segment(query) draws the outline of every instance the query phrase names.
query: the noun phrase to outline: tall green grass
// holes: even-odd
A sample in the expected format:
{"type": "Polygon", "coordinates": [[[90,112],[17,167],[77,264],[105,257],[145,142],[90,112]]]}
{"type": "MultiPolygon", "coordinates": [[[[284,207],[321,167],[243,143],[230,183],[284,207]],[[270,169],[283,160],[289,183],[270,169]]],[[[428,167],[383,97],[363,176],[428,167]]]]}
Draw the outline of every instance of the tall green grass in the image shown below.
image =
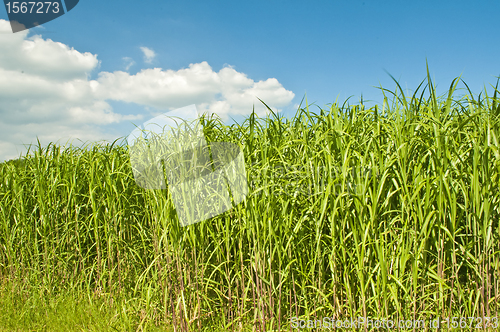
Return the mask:
{"type": "Polygon", "coordinates": [[[260,120],[254,113],[240,124],[225,125],[216,117],[203,118],[207,140],[239,143],[244,152],[250,193],[238,207],[214,218],[181,228],[168,190],[144,190],[135,184],[125,143],[93,144],[80,148],[51,145],[35,149],[20,161],[0,164],[0,280],[8,294],[28,294],[31,289],[49,299],[74,292],[91,304],[115,308],[115,317],[129,320],[126,329],[138,330],[157,325],[177,331],[256,331],[291,330],[291,317],[310,319],[329,317],[340,319],[363,317],[401,319],[428,319],[432,317],[491,317],[499,315],[500,274],[500,155],[499,144],[500,106],[496,87],[493,96],[474,97],[472,92],[457,100],[454,95],[459,79],[453,81],[447,96],[438,98],[428,74],[426,87],[406,97],[398,83],[395,93],[382,88],[385,103],[368,109],[361,103],[355,106],[332,104],[329,109],[312,110],[302,106],[291,120],[274,114],[260,120]]]}

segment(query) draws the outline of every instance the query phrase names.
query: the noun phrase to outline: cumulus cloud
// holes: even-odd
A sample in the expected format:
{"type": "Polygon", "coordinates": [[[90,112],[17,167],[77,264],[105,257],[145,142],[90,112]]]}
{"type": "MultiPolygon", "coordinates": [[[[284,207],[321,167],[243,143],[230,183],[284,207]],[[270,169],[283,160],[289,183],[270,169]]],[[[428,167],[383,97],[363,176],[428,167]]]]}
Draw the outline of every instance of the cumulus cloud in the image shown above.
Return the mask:
{"type": "MultiPolygon", "coordinates": [[[[105,139],[112,140],[118,136],[109,134],[109,126],[125,122],[133,122],[139,124],[157,114],[195,103],[199,111],[219,114],[224,120],[234,115],[248,115],[254,106],[259,115],[265,114],[266,110],[257,97],[277,111],[288,105],[294,97],[293,92],[286,90],[274,77],[261,81],[255,81],[230,66],[226,66],[217,72],[206,62],[190,64],[187,68],[176,70],[156,68],[143,69],[133,75],[123,71],[99,72],[100,62],[95,54],[79,51],[65,44],[38,36],[28,37],[28,30],[12,34],[9,22],[0,19],[0,161],[18,157],[20,151],[25,151],[21,144],[34,142],[38,139],[45,144],[71,138],[89,141],[105,139]],[[147,110],[151,109],[150,114],[121,114],[110,105],[110,101],[134,103],[147,110]],[[90,79],[92,71],[97,73],[97,79],[90,79]]],[[[142,47],[146,61],[152,61],[156,55],[151,49],[142,47]]],[[[132,58],[123,57],[126,71],[135,63],[132,58]]],[[[130,133],[119,133],[124,137],[130,133]]]]}
{"type": "Polygon", "coordinates": [[[156,57],[156,53],[151,49],[146,47],[140,47],[141,51],[143,52],[144,62],[151,64],[155,57],[156,57]]]}
{"type": "Polygon", "coordinates": [[[249,114],[254,106],[257,114],[264,115],[267,110],[264,105],[260,103],[259,98],[280,111],[281,107],[288,105],[294,97],[294,93],[287,90],[274,78],[256,82],[229,66],[222,68],[219,72],[215,72],[207,62],[201,62],[177,71],[169,70],[163,70],[159,68],[145,69],[134,75],[119,71],[113,73],[105,72],[100,73],[93,88],[97,96],[102,99],[125,101],[153,107],[159,110],[170,110],[194,103],[198,106],[199,111],[218,114],[221,118],[226,119],[232,115],[242,115],[249,114]]]}
{"type": "Polygon", "coordinates": [[[28,38],[28,30],[12,34],[9,22],[0,19],[0,161],[19,157],[20,153],[26,151],[24,144],[36,143],[38,138],[43,144],[68,139],[96,140],[116,138],[103,131],[101,126],[129,120],[143,119],[143,115],[124,115],[114,112],[111,107],[105,100],[97,98],[92,88],[93,81],[89,80],[91,72],[99,68],[97,56],[88,52],[80,52],[64,44],[36,35],[28,38]]]}
{"type": "MultiPolygon", "coordinates": [[[[0,34],[0,68],[15,72],[23,72],[27,75],[42,77],[55,81],[68,81],[74,79],[86,79],[89,72],[95,68],[98,64],[97,56],[88,52],[82,53],[59,42],[55,42],[50,39],[42,39],[39,34],[27,39],[28,30],[16,33],[17,34],[7,33],[0,34]]],[[[0,20],[0,31],[5,32],[10,28],[10,24],[4,20],[0,20]]]]}

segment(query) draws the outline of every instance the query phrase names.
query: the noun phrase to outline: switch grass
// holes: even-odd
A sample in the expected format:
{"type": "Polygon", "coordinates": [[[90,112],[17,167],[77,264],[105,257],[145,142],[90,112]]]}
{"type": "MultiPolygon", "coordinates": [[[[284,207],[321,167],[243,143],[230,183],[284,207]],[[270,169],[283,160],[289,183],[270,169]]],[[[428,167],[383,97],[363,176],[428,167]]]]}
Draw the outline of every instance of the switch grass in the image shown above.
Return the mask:
{"type": "Polygon", "coordinates": [[[337,320],[364,318],[419,320],[440,317],[498,317],[500,296],[500,131],[500,108],[497,84],[492,95],[474,96],[465,83],[468,94],[455,98],[459,77],[453,81],[446,96],[438,97],[429,74],[412,96],[406,96],[398,83],[394,92],[383,88],[384,104],[371,107],[335,103],[323,109],[301,106],[290,120],[272,112],[261,119],[254,113],[240,123],[225,125],[215,116],[202,118],[207,142],[224,141],[237,143],[244,152],[249,188],[248,196],[235,208],[208,220],[181,228],[168,190],[144,190],[135,184],[125,143],[100,144],[92,143],[82,147],[49,145],[33,147],[22,159],[0,164],[0,271],[2,307],[7,314],[0,314],[0,330],[57,330],[49,326],[71,326],[67,330],[265,331],[292,330],[291,318],[311,320],[327,317],[337,320]]]}

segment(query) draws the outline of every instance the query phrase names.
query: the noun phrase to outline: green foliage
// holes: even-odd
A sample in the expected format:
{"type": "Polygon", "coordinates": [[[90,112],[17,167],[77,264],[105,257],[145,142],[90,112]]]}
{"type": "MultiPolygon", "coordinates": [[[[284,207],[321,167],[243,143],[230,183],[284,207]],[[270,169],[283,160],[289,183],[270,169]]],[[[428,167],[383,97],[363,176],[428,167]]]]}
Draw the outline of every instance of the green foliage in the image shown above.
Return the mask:
{"type": "MultiPolygon", "coordinates": [[[[175,327],[177,331],[252,330],[266,331],[289,327],[291,318],[333,317],[339,319],[366,317],[409,319],[444,317],[498,316],[500,292],[500,230],[500,154],[499,145],[500,107],[496,95],[473,98],[472,93],[454,101],[455,79],[445,100],[438,98],[428,76],[430,98],[415,94],[409,99],[399,85],[390,106],[386,95],[383,104],[366,110],[364,105],[348,106],[334,104],[315,113],[307,106],[299,109],[292,120],[273,114],[260,120],[254,113],[241,124],[225,125],[216,117],[204,117],[206,141],[230,141],[241,145],[244,150],[250,193],[239,206],[215,218],[185,227],[180,227],[168,190],[143,190],[134,183],[126,144],[92,145],[81,148],[39,147],[21,162],[0,163],[0,279],[17,289],[40,289],[50,298],[73,294],[92,312],[97,297],[103,299],[98,309],[122,319],[122,329],[139,330],[165,326],[175,327]]],[[[14,329],[12,317],[0,316],[0,328],[14,329]]],[[[79,329],[107,329],[109,325],[83,327],[79,329]]],[[[24,304],[40,297],[26,295],[24,304]]],[[[66,307],[78,308],[74,299],[66,307]]]]}

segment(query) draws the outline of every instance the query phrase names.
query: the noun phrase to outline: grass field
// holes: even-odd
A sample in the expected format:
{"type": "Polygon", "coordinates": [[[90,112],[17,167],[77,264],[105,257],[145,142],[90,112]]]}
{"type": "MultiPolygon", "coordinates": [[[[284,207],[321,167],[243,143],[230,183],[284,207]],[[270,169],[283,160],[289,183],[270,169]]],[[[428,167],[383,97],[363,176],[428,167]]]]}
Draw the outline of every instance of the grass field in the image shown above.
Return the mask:
{"type": "MultiPolygon", "coordinates": [[[[23,160],[0,163],[0,331],[76,331],[80,330],[131,331],[295,331],[293,323],[302,320],[368,318],[413,320],[456,317],[479,317],[472,324],[485,323],[484,317],[497,317],[500,311],[500,147],[500,105],[496,88],[493,95],[455,97],[458,79],[454,80],[447,96],[437,97],[428,73],[426,85],[407,97],[399,85],[395,92],[383,89],[385,102],[367,110],[362,102],[354,106],[333,104],[329,109],[300,108],[292,120],[273,114],[260,120],[253,114],[242,123],[229,126],[214,117],[203,119],[207,140],[239,143],[244,153],[250,193],[239,206],[217,217],[181,228],[168,190],[144,190],[135,184],[125,143],[93,144],[80,148],[51,145],[34,149],[23,160]]],[[[489,326],[495,326],[495,319],[489,319],[489,326]]]]}

